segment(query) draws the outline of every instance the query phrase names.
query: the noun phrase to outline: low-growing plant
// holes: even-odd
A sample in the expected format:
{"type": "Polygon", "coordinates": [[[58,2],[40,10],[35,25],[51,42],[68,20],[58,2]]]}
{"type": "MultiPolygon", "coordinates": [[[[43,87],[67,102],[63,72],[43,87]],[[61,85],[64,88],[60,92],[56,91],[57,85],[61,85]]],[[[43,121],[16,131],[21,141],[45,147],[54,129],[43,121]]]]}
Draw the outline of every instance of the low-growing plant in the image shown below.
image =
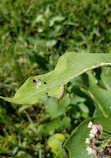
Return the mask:
{"type": "MultiPolygon", "coordinates": [[[[45,116],[44,119],[40,118],[34,124],[28,113],[25,111],[28,121],[32,124],[25,129],[25,132],[17,126],[13,126],[13,122],[9,119],[10,120],[4,120],[8,123],[11,122],[12,126],[12,130],[20,131],[20,133],[24,135],[24,139],[29,140],[32,146],[32,153],[33,151],[33,145],[36,141],[37,145],[36,144],[37,152],[39,148],[39,157],[42,152],[42,144],[37,144],[38,135],[40,140],[43,136],[50,136],[48,143],[49,148],[51,148],[56,158],[63,158],[67,157],[72,158],[92,157],[111,156],[111,147],[110,143],[111,129],[110,125],[111,117],[110,119],[111,113],[111,68],[110,70],[111,62],[111,55],[99,53],[100,54],[67,52],[60,57],[54,70],[48,73],[36,76],[29,77],[22,86],[18,89],[13,98],[11,98],[0,96],[0,98],[12,103],[16,104],[20,104],[24,105],[18,110],[21,111],[28,108],[31,105],[39,103],[39,106],[44,106],[43,104],[47,105],[44,114],[44,108],[41,112],[45,116]],[[72,124],[74,130],[69,135],[68,131],[70,128],[72,124]],[[35,135],[35,140],[31,139],[30,135],[33,131],[35,135]],[[88,127],[93,129],[89,131],[88,127]],[[26,133],[29,132],[28,127],[30,130],[30,133],[26,133]],[[89,102],[87,102],[87,97],[88,99],[89,102]],[[81,119],[80,121],[77,119],[81,119]],[[79,111],[79,113],[76,112],[79,111]]],[[[27,147],[23,148],[24,144],[22,144],[12,152],[15,154],[20,147],[27,151],[27,147]]],[[[13,145],[17,146],[16,145],[17,141],[14,139],[13,145]]]]}

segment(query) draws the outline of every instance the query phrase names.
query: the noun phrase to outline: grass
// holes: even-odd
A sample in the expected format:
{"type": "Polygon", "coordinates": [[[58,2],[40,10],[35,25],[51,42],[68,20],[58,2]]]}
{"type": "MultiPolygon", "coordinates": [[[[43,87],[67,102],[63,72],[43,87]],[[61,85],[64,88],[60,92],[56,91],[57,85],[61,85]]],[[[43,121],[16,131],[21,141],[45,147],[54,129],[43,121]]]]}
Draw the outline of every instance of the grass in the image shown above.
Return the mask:
{"type": "MultiPolygon", "coordinates": [[[[49,72],[54,68],[60,55],[67,51],[98,53],[111,53],[111,26],[110,28],[111,20],[111,2],[104,0],[84,0],[74,0],[56,0],[39,0],[41,1],[29,0],[24,1],[18,0],[1,0],[0,7],[0,95],[5,96],[13,96],[16,91],[24,82],[29,76],[37,75],[49,72]]],[[[50,102],[47,98],[39,104],[31,106],[29,105],[24,106],[20,105],[20,106],[5,102],[0,99],[0,158],[24,158],[32,158],[36,157],[43,158],[54,157],[54,155],[47,143],[50,137],[57,133],[62,133],[67,138],[73,129],[83,120],[92,115],[94,108],[93,104],[87,96],[81,92],[79,88],[73,85],[73,83],[69,83],[66,89],[65,98],[67,102],[65,108],[63,100],[59,115],[54,112],[57,106],[54,101],[50,102]],[[87,105],[92,104],[92,108],[87,105]]]]}

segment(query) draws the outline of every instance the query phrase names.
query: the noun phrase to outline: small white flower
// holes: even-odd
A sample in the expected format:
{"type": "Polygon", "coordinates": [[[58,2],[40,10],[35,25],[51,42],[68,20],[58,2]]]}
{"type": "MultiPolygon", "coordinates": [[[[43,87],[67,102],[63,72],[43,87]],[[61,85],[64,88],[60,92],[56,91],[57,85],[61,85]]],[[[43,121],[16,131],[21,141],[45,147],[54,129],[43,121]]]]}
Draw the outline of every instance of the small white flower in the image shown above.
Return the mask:
{"type": "Polygon", "coordinates": [[[92,128],[93,124],[91,121],[90,121],[87,127],[90,128],[92,128]]]}
{"type": "Polygon", "coordinates": [[[95,136],[95,134],[93,133],[91,133],[89,134],[90,138],[94,138],[95,136]]]}
{"type": "Polygon", "coordinates": [[[88,144],[90,144],[90,138],[86,138],[86,141],[84,141],[88,144]]]}
{"type": "Polygon", "coordinates": [[[88,146],[86,149],[88,152],[88,154],[92,154],[93,149],[92,148],[88,146]]]}
{"type": "Polygon", "coordinates": [[[91,131],[90,132],[90,133],[97,134],[98,129],[94,126],[93,126],[91,131]]]}

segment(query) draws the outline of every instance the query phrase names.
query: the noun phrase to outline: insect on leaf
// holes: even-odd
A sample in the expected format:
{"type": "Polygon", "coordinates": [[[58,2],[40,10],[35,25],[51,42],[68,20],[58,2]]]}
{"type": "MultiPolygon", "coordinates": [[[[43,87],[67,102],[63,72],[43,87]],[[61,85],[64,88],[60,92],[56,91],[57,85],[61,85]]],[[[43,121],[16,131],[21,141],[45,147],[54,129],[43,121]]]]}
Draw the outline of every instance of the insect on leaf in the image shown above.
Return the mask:
{"type": "Polygon", "coordinates": [[[38,102],[40,96],[46,94],[51,97],[57,97],[59,93],[60,87],[61,85],[65,85],[66,84],[74,78],[92,69],[93,69],[104,66],[111,66],[111,55],[109,54],[101,54],[83,53],[67,52],[60,57],[56,66],[54,70],[46,74],[41,75],[28,78],[25,83],[21,86],[15,94],[13,98],[4,97],[0,96],[0,98],[13,103],[20,104],[34,104],[38,102]]]}

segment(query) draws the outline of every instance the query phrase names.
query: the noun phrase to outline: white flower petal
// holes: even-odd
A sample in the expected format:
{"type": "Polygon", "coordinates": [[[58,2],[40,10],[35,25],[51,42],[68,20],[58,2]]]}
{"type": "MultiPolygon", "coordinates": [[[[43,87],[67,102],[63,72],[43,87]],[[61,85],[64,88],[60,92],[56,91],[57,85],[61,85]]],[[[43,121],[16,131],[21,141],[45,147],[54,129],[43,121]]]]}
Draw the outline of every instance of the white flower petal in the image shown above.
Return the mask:
{"type": "Polygon", "coordinates": [[[91,133],[89,134],[90,138],[94,138],[95,136],[95,134],[93,133],[91,133]]]}
{"type": "Polygon", "coordinates": [[[93,124],[91,121],[90,121],[87,127],[90,128],[92,128],[93,124]]]}
{"type": "Polygon", "coordinates": [[[93,149],[92,148],[88,146],[86,149],[88,152],[88,154],[92,154],[93,149]]]}
{"type": "Polygon", "coordinates": [[[88,144],[90,144],[90,138],[86,138],[86,141],[84,141],[88,144]]]}

